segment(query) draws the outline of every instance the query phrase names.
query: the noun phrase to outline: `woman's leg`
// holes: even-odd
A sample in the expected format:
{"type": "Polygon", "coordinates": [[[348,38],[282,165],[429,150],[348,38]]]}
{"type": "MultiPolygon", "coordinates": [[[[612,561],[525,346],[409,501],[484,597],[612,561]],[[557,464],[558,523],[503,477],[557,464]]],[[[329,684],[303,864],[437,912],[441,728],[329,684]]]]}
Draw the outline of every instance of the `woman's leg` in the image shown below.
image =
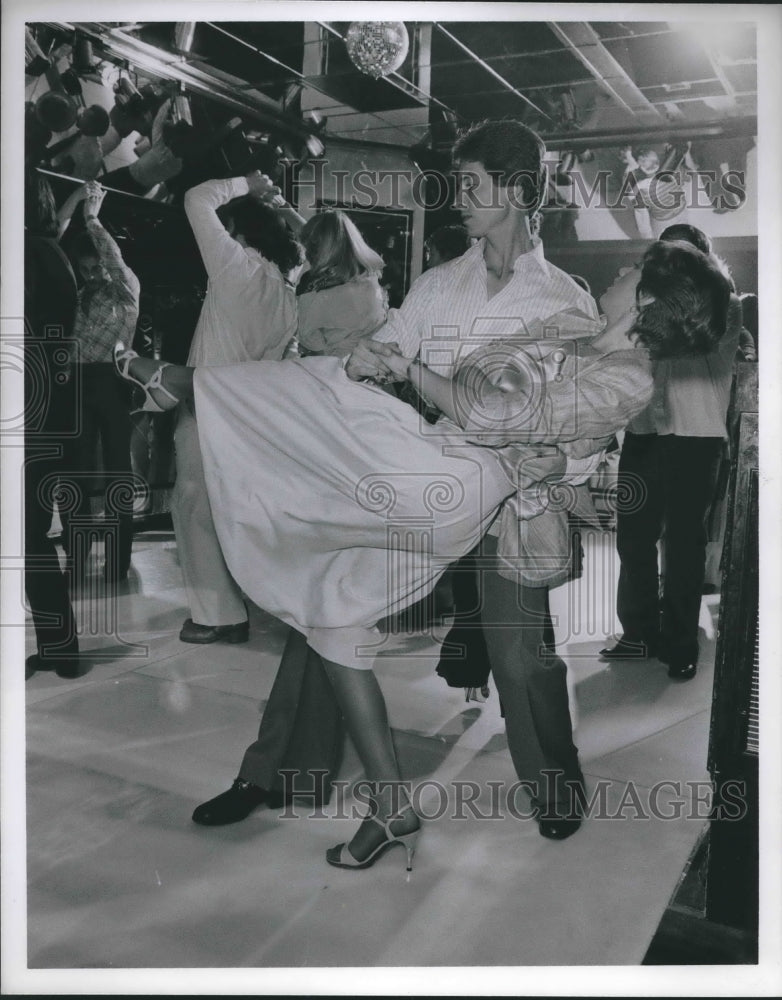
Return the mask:
{"type": "MultiPolygon", "coordinates": [[[[412,810],[406,808],[408,802],[400,797],[400,773],[390,730],[384,697],[373,671],[346,667],[323,658],[323,664],[344,717],[347,729],[361,760],[367,780],[379,786],[372,795],[372,813],[383,821],[403,809],[404,813],[391,823],[390,830],[396,837],[419,829],[420,821],[412,810]]],[[[383,827],[374,822],[364,821],[349,845],[349,852],[356,861],[362,862],[386,839],[383,827]]]]}
{"type": "Polygon", "coordinates": [[[345,719],[346,725],[363,765],[366,777],[370,782],[393,781],[400,780],[399,770],[390,730],[384,697],[373,671],[346,667],[324,658],[323,663],[345,719]]]}

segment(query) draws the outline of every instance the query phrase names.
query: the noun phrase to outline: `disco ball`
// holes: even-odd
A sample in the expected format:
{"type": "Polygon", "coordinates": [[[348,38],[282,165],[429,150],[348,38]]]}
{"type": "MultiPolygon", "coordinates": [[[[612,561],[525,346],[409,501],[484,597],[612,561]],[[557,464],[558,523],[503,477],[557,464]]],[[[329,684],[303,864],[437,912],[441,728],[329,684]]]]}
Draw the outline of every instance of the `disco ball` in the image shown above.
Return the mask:
{"type": "Polygon", "coordinates": [[[353,64],[361,71],[377,79],[397,70],[403,63],[408,53],[409,41],[407,30],[403,22],[380,21],[376,22],[354,22],[350,24],[346,37],[347,50],[353,64]]]}

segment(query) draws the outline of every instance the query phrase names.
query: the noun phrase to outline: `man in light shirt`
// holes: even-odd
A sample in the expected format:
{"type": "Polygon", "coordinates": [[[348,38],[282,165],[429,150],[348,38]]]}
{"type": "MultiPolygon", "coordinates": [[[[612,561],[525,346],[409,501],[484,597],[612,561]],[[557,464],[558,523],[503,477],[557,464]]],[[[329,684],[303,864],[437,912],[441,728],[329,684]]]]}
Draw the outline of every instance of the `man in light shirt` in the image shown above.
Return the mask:
{"type": "MultiPolygon", "coordinates": [[[[414,285],[400,310],[392,310],[386,327],[356,349],[345,370],[354,380],[386,373],[381,343],[392,345],[406,357],[419,356],[427,371],[447,376],[466,355],[493,340],[517,336],[548,340],[594,336],[601,328],[595,301],[569,276],[546,261],[540,241],[531,234],[529,219],[537,210],[545,190],[544,145],[536,134],[516,121],[486,122],[473,128],[457,142],[453,155],[458,167],[457,205],[469,237],[477,241],[462,257],[426,272],[414,285]]],[[[542,836],[564,840],[580,827],[579,793],[583,793],[583,778],[573,740],[564,662],[546,649],[549,588],[565,580],[570,569],[569,546],[561,547],[563,512],[545,512],[521,525],[525,551],[511,556],[503,549],[503,522],[516,519],[507,502],[482,544],[480,563],[481,618],[494,680],[504,709],[509,748],[518,777],[530,788],[542,836]]],[[[542,456],[541,480],[551,472],[542,456]]],[[[418,386],[426,397],[426,375],[418,386]]]]}
{"type": "MultiPolygon", "coordinates": [[[[296,296],[290,277],[301,264],[301,249],[291,230],[303,224],[301,218],[277,196],[279,191],[268,176],[256,170],[245,177],[207,181],[188,191],[183,203],[208,275],[207,291],[187,361],[192,366],[229,364],[259,360],[281,360],[296,331],[296,296]],[[224,206],[228,229],[217,213],[224,206]],[[277,208],[260,202],[275,197],[277,208]]],[[[191,643],[245,642],[249,635],[249,621],[243,595],[226,566],[212,520],[192,403],[180,404],[175,439],[177,476],[171,505],[178,550],[191,613],[181,629],[180,640],[191,643]]]]}

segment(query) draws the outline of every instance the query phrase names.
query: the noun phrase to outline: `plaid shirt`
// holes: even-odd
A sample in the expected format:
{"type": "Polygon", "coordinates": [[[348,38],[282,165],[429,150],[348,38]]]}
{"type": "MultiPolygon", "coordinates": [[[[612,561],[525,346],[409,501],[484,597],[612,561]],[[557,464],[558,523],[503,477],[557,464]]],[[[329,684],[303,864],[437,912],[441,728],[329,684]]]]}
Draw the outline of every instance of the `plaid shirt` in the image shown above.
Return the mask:
{"type": "Polygon", "coordinates": [[[74,336],[78,343],[79,353],[77,360],[83,363],[112,363],[114,345],[119,339],[128,345],[132,343],[138,318],[140,285],[137,277],[124,262],[119,248],[114,240],[96,218],[87,221],[87,229],[97,250],[98,257],[111,279],[93,292],[84,287],[78,292],[78,304],[74,327],[74,336]]]}

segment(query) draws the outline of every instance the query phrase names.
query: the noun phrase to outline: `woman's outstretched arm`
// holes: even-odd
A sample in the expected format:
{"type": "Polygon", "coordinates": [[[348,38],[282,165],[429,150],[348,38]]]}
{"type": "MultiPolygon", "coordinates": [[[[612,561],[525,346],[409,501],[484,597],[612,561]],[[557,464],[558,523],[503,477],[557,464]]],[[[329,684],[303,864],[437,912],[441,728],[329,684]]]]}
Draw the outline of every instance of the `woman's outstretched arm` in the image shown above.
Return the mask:
{"type": "Polygon", "coordinates": [[[561,362],[566,366],[563,377],[553,380],[542,361],[523,353],[524,363],[514,366],[511,377],[494,379],[469,363],[461,368],[452,379],[439,375],[416,359],[410,361],[397,354],[385,357],[383,362],[399,376],[406,375],[421,395],[466,432],[467,441],[497,447],[518,443],[554,443],[584,439],[600,439],[620,429],[650,401],[652,392],[651,367],[645,352],[620,351],[561,362]]]}

